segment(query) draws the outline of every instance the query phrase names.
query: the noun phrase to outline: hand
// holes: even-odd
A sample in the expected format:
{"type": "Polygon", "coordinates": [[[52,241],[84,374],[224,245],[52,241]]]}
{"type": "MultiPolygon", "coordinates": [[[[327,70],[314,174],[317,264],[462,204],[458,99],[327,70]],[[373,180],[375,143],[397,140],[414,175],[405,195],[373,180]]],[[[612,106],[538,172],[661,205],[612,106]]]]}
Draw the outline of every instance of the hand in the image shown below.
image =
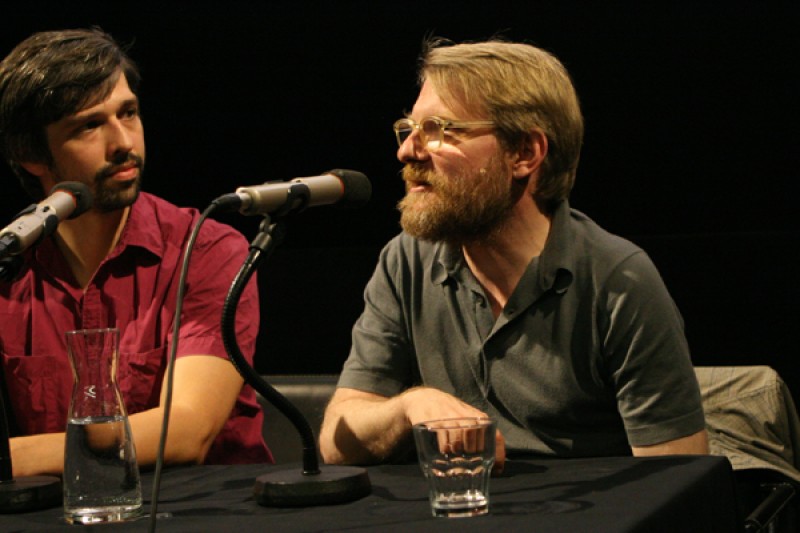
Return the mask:
{"type": "Polygon", "coordinates": [[[487,414],[451,395],[438,389],[427,387],[415,387],[403,393],[401,397],[404,412],[409,424],[412,426],[419,423],[433,420],[468,417],[477,418],[488,418],[487,414]]]}
{"type": "MultiPolygon", "coordinates": [[[[427,387],[417,387],[408,390],[401,395],[405,415],[410,425],[433,420],[464,417],[481,418],[488,418],[487,414],[451,395],[438,389],[427,387]]],[[[496,433],[495,462],[493,473],[498,474],[503,472],[506,456],[504,437],[498,429],[496,433]]]]}

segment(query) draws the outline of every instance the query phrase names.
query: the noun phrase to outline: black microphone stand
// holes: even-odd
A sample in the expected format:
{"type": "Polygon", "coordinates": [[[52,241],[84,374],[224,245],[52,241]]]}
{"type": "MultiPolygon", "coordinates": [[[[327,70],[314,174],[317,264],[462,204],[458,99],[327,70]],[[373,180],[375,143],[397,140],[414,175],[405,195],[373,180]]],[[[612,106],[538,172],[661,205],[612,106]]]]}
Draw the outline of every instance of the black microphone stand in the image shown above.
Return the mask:
{"type": "Polygon", "coordinates": [[[15,278],[23,265],[24,261],[21,255],[2,257],[2,252],[0,252],[0,276],[0,281],[9,282],[15,278]]]}
{"type": "Polygon", "coordinates": [[[302,470],[277,470],[257,477],[253,494],[260,505],[282,507],[290,506],[308,506],[341,503],[361,498],[371,493],[371,486],[367,472],[363,468],[325,465],[320,467],[315,437],[309,424],[300,411],[285,397],[256,373],[243,356],[239,348],[235,332],[235,314],[238,303],[245,286],[260,262],[272,252],[275,246],[281,243],[285,234],[287,213],[272,215],[276,220],[273,224],[268,214],[262,222],[259,233],[250,245],[250,253],[233,282],[223,307],[222,318],[222,337],[229,357],[245,381],[276,407],[295,426],[303,442],[302,470]]]}

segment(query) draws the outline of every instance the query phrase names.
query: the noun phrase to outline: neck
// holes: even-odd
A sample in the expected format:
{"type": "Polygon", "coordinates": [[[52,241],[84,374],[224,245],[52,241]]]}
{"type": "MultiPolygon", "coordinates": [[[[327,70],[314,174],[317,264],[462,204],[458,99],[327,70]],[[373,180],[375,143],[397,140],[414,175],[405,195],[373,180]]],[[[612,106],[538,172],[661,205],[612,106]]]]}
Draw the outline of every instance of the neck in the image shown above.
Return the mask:
{"type": "Polygon", "coordinates": [[[130,211],[130,206],[126,208],[107,213],[101,213],[94,210],[90,210],[74,220],[67,220],[60,223],[56,233],[56,241],[59,248],[66,259],[77,281],[82,288],[86,287],[100,264],[114,248],[118,242],[130,211]]]}
{"type": "Polygon", "coordinates": [[[482,286],[491,303],[496,318],[501,312],[532,259],[540,255],[544,247],[550,228],[550,219],[535,208],[527,208],[518,204],[506,223],[486,242],[467,243],[461,247],[468,266],[473,274],[482,286]]]}

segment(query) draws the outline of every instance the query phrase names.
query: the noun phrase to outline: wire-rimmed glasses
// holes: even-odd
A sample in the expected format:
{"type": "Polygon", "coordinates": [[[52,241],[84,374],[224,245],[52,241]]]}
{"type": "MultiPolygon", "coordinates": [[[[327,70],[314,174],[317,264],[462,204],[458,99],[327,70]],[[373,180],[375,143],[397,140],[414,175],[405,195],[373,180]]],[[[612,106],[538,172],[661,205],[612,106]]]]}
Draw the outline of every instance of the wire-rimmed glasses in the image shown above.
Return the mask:
{"type": "Polygon", "coordinates": [[[432,152],[438,150],[444,142],[445,136],[445,130],[452,129],[469,129],[485,127],[492,127],[496,124],[490,120],[466,121],[455,121],[443,119],[435,116],[424,117],[419,123],[410,118],[401,118],[394,123],[393,127],[399,147],[415,130],[419,132],[421,142],[427,151],[432,152]]]}

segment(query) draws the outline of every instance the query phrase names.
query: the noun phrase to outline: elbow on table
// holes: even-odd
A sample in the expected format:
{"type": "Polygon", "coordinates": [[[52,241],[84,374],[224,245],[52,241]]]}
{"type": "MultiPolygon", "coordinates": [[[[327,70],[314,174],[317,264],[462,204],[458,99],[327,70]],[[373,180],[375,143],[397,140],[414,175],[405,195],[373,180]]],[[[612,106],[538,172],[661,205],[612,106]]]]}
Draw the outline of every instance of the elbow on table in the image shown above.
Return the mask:
{"type": "Polygon", "coordinates": [[[347,458],[335,444],[332,432],[324,423],[321,429],[318,443],[320,455],[324,464],[337,464],[335,465],[347,464],[347,458]]]}
{"type": "Polygon", "coordinates": [[[324,463],[334,465],[362,465],[375,464],[381,461],[372,455],[368,451],[364,450],[360,454],[353,450],[348,451],[340,449],[334,445],[326,446],[320,445],[320,454],[324,463]]]}
{"type": "Polygon", "coordinates": [[[320,454],[324,463],[340,465],[359,465],[376,463],[377,460],[363,444],[349,431],[340,419],[337,424],[323,424],[318,442],[320,454]]]}
{"type": "Polygon", "coordinates": [[[164,463],[168,465],[198,465],[203,464],[210,449],[210,443],[206,444],[205,440],[201,439],[187,438],[180,443],[168,442],[164,452],[164,463]]]}
{"type": "Polygon", "coordinates": [[[334,449],[330,449],[326,446],[320,445],[320,453],[323,463],[327,464],[336,465],[340,465],[347,464],[346,458],[338,450],[334,449]]]}
{"type": "Polygon", "coordinates": [[[179,425],[174,430],[170,428],[167,441],[164,460],[165,464],[203,464],[208,453],[221,428],[216,427],[214,423],[194,413],[176,412],[175,417],[180,416],[185,421],[190,421],[179,425]]]}

